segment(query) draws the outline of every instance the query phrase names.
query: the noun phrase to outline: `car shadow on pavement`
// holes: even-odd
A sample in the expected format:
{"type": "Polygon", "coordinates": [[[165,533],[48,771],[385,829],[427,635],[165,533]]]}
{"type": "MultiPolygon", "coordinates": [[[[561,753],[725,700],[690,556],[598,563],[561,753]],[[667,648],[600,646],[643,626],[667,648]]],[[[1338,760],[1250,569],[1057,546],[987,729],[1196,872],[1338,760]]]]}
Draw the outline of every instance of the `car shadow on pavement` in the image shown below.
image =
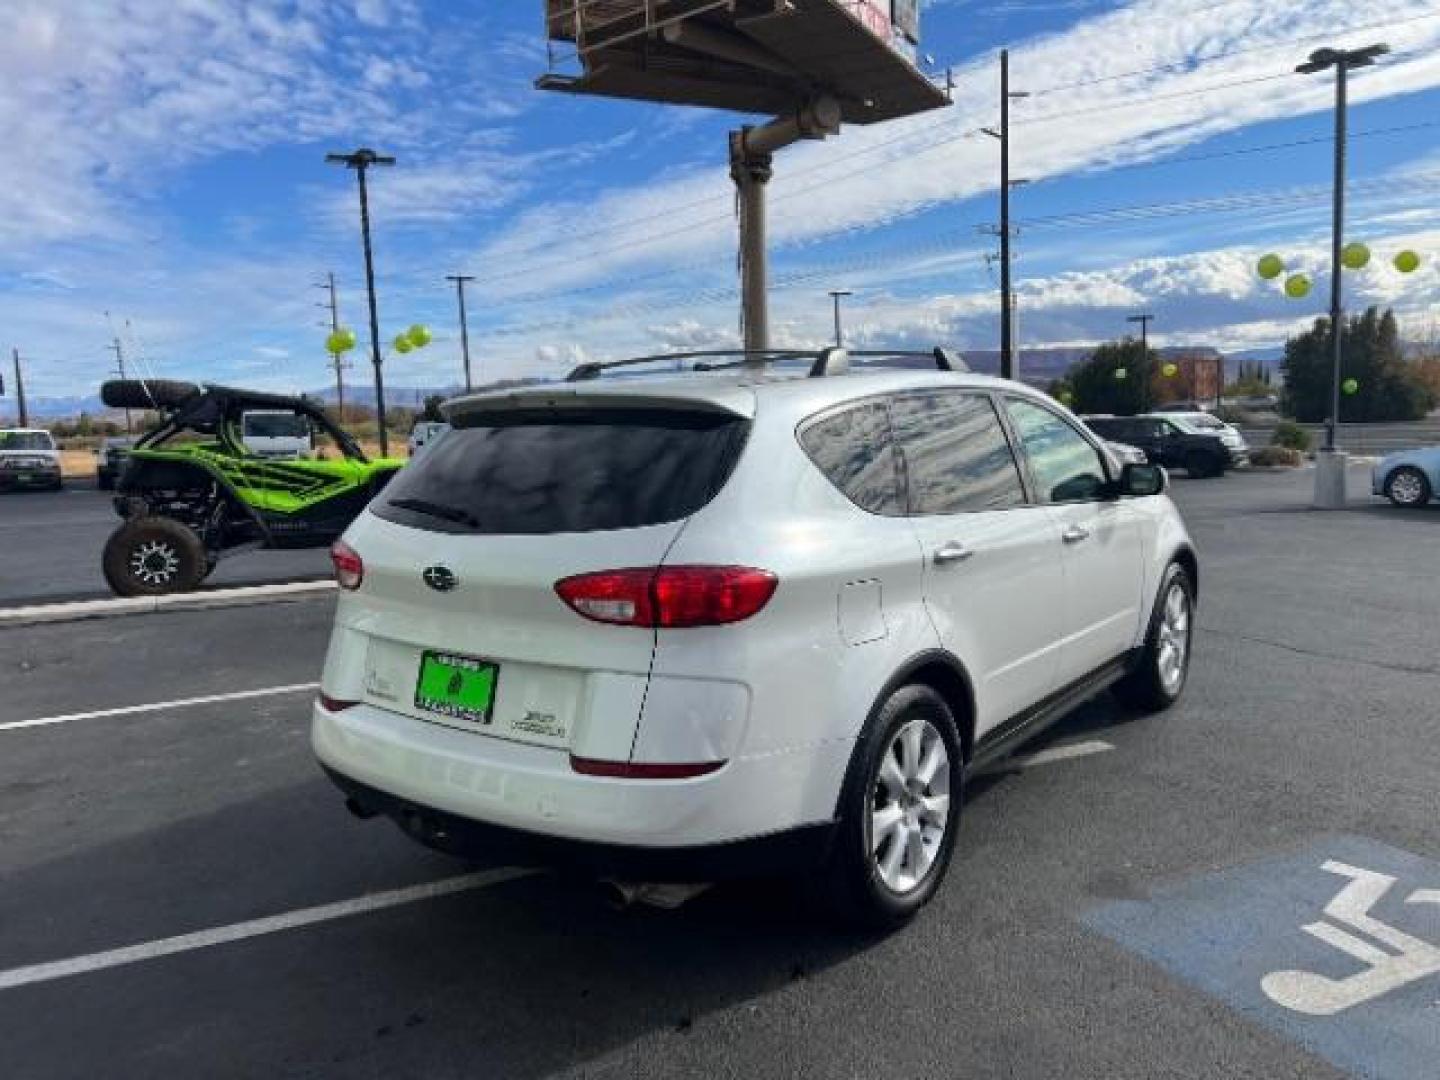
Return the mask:
{"type": "MultiPolygon", "coordinates": [[[[870,947],[876,938],[836,932],[789,885],[758,881],[720,886],[677,911],[611,909],[596,890],[550,873],[499,885],[30,986],[0,991],[8,1029],[2,1056],[15,1064],[11,1076],[335,1075],[540,1077],[582,1064],[638,1040],[685,1040],[716,1013],[747,1001],[762,1009],[768,996],[870,947]]],[[[7,885],[0,897],[0,970],[118,948],[477,870],[417,847],[386,821],[356,822],[324,780],[301,783],[35,865],[0,864],[7,885]]]]}

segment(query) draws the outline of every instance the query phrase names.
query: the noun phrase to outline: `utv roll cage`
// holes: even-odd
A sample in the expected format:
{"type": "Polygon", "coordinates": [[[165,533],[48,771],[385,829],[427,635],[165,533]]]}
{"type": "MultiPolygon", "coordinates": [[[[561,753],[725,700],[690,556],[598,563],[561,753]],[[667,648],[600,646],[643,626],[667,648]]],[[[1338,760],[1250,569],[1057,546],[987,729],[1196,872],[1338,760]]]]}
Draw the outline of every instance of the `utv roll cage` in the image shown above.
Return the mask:
{"type": "Polygon", "coordinates": [[[228,451],[243,455],[246,451],[238,433],[244,412],[263,410],[291,411],[304,417],[333,440],[347,459],[365,462],[369,460],[353,437],[337,425],[317,406],[302,398],[207,384],[185,400],[167,409],[163,400],[159,404],[165,422],[136,442],[136,449],[154,449],[182,432],[189,431],[216,437],[228,451]]]}

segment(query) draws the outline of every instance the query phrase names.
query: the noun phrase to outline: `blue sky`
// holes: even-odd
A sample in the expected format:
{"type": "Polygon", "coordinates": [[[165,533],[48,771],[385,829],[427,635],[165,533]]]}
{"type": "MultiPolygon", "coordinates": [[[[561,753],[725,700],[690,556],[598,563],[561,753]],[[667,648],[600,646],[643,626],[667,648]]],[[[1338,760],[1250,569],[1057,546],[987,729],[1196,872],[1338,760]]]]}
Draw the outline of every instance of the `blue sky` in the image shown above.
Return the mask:
{"type": "MultiPolygon", "coordinates": [[[[323,163],[324,152],[370,145],[400,158],[372,186],[383,341],[417,320],[436,332],[430,349],[388,361],[394,385],[444,385],[460,377],[452,273],[470,273],[471,349],[484,376],[558,375],[576,360],[735,340],[734,229],[724,141],[736,115],[547,94],[531,87],[546,68],[540,0],[10,0],[0,14],[0,311],[6,341],[24,352],[33,394],[87,394],[106,373],[112,335],[154,374],[299,390],[327,385],[318,281],[330,270],[339,278],[343,320],[366,336],[353,176],[323,163]]],[[[1015,195],[1022,346],[1092,342],[1124,332],[1127,313],[1152,309],[1161,343],[1272,348],[1325,306],[1332,85],[1288,72],[1316,46],[1389,42],[1394,56],[1353,81],[1352,232],[1386,258],[1351,281],[1352,302],[1395,303],[1414,337],[1428,336],[1440,295],[1440,0],[1041,0],[934,0],[925,8],[923,52],[956,80],[953,107],[783,152],[772,189],[775,339],[818,344],[830,333],[828,288],[854,288],[846,325],[861,343],[994,347],[998,331],[987,225],[996,222],[997,147],[975,130],[997,119],[997,49],[1012,48],[1014,85],[1035,95],[1015,106],[1014,174],[1034,181],[1015,195]],[[1287,301],[1253,275],[1254,257],[1272,249],[1317,278],[1310,301],[1287,301]],[[1410,246],[1427,257],[1421,272],[1402,278],[1384,260],[1410,246]]]]}

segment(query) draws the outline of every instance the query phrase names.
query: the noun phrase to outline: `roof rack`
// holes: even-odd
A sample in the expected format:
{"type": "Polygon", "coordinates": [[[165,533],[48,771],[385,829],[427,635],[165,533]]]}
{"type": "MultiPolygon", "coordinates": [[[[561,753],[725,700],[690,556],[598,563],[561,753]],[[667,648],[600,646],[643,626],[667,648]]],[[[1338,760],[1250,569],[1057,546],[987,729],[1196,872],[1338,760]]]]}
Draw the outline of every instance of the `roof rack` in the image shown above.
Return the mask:
{"type": "Polygon", "coordinates": [[[851,350],[832,346],[820,350],[794,349],[747,350],[743,349],[695,350],[581,364],[568,373],[565,382],[594,381],[607,371],[652,363],[699,361],[689,370],[697,373],[718,371],[801,359],[811,364],[809,376],[815,378],[848,374],[853,367],[878,368],[886,365],[874,363],[851,364],[852,357],[867,361],[879,359],[927,358],[938,371],[968,373],[970,368],[957,351],[943,347],[926,350],[851,350]],[[731,358],[723,363],[709,363],[711,358],[731,358]]]}

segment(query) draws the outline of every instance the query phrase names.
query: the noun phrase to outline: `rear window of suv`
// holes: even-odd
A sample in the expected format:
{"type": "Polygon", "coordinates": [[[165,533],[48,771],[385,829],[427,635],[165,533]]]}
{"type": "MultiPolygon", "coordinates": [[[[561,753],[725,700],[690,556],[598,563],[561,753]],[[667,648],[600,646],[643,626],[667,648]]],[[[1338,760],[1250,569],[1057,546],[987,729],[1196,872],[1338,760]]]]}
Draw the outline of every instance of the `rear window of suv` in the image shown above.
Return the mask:
{"type": "Polygon", "coordinates": [[[494,535],[537,535],[630,529],[678,521],[698,511],[715,497],[732,471],[749,429],[749,422],[731,415],[704,411],[612,409],[515,411],[471,417],[400,472],[371,507],[376,516],[396,523],[434,531],[494,535]]]}

